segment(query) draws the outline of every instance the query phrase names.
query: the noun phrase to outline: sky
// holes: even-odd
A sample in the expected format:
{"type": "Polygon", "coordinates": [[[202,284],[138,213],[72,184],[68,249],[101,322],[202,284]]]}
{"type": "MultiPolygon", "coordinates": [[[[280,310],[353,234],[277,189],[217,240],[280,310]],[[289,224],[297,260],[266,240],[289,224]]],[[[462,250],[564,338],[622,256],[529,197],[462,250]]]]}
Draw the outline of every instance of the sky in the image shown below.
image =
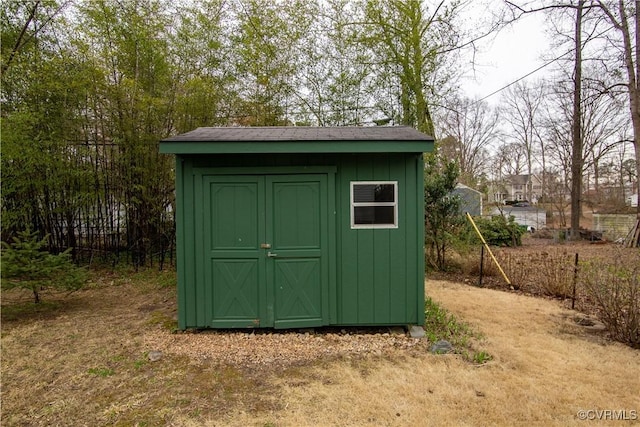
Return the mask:
{"type": "MultiPolygon", "coordinates": [[[[467,95],[473,98],[483,98],[533,71],[545,63],[541,56],[547,52],[548,40],[544,32],[544,14],[531,14],[523,17],[511,26],[500,31],[496,38],[489,38],[481,43],[482,49],[475,55],[476,71],[475,75],[465,80],[462,86],[467,95]]],[[[535,79],[543,77],[546,71],[541,69],[525,79],[535,79]]],[[[488,103],[495,104],[499,101],[500,92],[485,99],[488,103]]]]}

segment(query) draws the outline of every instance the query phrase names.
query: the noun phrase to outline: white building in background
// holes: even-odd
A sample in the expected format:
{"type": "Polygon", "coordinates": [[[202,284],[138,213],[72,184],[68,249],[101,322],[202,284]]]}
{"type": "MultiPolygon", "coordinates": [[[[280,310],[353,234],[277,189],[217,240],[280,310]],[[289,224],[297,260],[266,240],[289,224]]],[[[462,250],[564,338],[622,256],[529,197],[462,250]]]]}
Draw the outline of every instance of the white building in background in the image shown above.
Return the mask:
{"type": "Polygon", "coordinates": [[[632,207],[637,207],[638,205],[638,193],[631,195],[626,198],[626,204],[632,207]]]}
{"type": "Polygon", "coordinates": [[[546,210],[533,207],[521,207],[508,205],[503,207],[493,209],[490,215],[502,215],[507,219],[511,216],[513,216],[516,223],[520,225],[530,227],[531,229],[538,230],[546,227],[546,210]]]}

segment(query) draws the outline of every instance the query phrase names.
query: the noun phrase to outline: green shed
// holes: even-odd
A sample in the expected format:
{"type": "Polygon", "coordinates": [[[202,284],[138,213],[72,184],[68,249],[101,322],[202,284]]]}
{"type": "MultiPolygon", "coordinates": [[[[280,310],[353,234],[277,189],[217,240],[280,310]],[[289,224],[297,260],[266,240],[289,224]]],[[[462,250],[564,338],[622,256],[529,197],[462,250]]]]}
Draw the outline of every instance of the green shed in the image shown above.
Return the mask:
{"type": "Polygon", "coordinates": [[[423,325],[424,289],[423,153],[433,149],[433,139],[409,127],[204,127],[160,141],[160,152],[176,154],[176,207],[179,328],[244,328],[249,327],[298,328],[328,325],[423,325]]]}

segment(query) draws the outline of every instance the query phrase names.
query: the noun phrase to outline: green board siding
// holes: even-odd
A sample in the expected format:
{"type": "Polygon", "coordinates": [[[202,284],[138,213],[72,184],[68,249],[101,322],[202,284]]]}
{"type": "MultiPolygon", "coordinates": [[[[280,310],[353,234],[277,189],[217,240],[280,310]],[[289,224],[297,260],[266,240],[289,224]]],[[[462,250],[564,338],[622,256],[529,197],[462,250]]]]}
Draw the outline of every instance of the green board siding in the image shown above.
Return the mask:
{"type": "Polygon", "coordinates": [[[180,329],[208,327],[298,327],[328,325],[383,325],[422,324],[424,299],[422,156],[416,153],[356,154],[321,154],[178,156],[176,169],[179,323],[180,329]],[[350,181],[398,181],[398,227],[391,229],[351,229],[350,208],[350,181]],[[260,243],[270,243],[275,257],[268,257],[260,243]]]}
{"type": "Polygon", "coordinates": [[[418,224],[422,209],[422,164],[417,155],[404,155],[377,156],[369,155],[346,157],[340,163],[338,184],[341,191],[339,197],[339,247],[338,272],[338,323],[345,325],[367,324],[374,325],[416,323],[421,325],[423,321],[418,308],[424,305],[423,268],[419,264],[422,251],[422,243],[418,224]],[[350,202],[349,185],[351,181],[398,181],[398,229],[351,229],[349,208],[350,202]]]}

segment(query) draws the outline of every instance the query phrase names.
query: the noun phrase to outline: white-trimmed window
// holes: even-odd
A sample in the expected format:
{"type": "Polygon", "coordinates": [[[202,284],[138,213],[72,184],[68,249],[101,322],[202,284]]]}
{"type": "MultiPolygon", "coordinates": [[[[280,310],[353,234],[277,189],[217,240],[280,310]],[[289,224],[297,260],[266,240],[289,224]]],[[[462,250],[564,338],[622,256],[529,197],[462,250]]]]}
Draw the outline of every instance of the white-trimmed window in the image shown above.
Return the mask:
{"type": "Polygon", "coordinates": [[[352,181],[350,190],[351,194],[351,228],[398,228],[398,188],[397,181],[352,181]]]}

